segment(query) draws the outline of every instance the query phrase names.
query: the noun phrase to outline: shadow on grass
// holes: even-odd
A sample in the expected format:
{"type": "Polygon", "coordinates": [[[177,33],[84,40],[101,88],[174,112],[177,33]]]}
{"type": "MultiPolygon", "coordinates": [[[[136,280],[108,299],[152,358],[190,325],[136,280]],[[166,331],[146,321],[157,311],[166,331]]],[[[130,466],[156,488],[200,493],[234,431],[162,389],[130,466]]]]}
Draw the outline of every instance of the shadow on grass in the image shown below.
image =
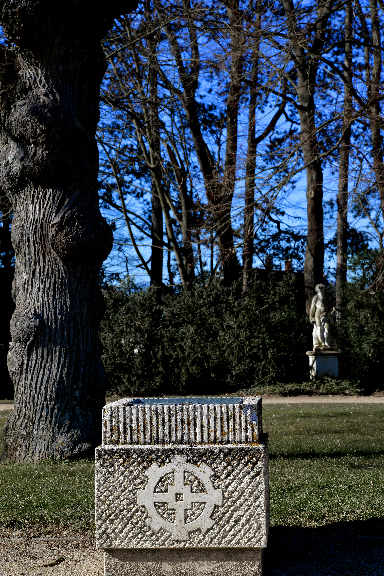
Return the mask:
{"type": "Polygon", "coordinates": [[[321,527],[313,528],[281,527],[271,527],[267,550],[265,549],[263,576],[384,576],[384,518],[363,521],[347,522],[340,522],[321,527]]]}

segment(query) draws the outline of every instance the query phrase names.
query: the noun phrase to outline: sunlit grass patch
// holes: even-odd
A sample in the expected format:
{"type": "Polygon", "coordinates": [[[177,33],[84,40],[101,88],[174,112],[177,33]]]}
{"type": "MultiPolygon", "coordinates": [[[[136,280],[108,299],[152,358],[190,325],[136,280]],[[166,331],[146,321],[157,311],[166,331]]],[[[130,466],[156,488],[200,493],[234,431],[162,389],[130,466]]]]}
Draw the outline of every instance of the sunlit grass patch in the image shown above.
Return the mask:
{"type": "Polygon", "coordinates": [[[343,521],[365,520],[371,518],[384,518],[384,416],[383,407],[379,405],[346,404],[307,405],[269,405],[264,407],[264,429],[269,432],[270,452],[271,525],[312,527],[343,521]]]}
{"type": "MultiPolygon", "coordinates": [[[[34,533],[51,534],[49,533],[76,532],[83,533],[93,531],[94,527],[94,462],[90,460],[57,462],[50,460],[34,463],[0,463],[0,527],[10,529],[33,530],[34,533]]],[[[4,427],[10,411],[0,411],[0,454],[4,447],[4,427]]]]}
{"type": "Polygon", "coordinates": [[[379,457],[363,462],[358,458],[349,456],[341,459],[318,459],[292,460],[279,459],[271,462],[271,525],[313,527],[343,521],[366,520],[372,518],[384,517],[384,457],[379,457]]]}
{"type": "Polygon", "coordinates": [[[0,464],[0,524],[3,528],[24,529],[32,528],[46,534],[58,530],[77,532],[86,532],[94,529],[94,462],[90,460],[85,460],[76,462],[66,461],[59,462],[49,461],[43,461],[38,463],[0,464]]]}

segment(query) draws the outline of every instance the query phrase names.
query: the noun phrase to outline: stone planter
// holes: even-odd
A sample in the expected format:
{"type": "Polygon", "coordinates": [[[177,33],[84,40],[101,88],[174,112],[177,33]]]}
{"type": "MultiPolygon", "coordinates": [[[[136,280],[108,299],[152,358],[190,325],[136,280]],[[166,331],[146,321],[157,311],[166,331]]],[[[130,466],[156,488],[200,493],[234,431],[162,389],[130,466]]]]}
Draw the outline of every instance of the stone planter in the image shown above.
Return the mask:
{"type": "Polygon", "coordinates": [[[267,441],[261,426],[261,398],[214,398],[124,399],[106,406],[103,413],[103,446],[96,448],[96,537],[97,547],[105,550],[105,576],[189,576],[203,574],[207,576],[257,576],[262,572],[262,551],[267,545],[269,517],[268,468],[267,441]]]}

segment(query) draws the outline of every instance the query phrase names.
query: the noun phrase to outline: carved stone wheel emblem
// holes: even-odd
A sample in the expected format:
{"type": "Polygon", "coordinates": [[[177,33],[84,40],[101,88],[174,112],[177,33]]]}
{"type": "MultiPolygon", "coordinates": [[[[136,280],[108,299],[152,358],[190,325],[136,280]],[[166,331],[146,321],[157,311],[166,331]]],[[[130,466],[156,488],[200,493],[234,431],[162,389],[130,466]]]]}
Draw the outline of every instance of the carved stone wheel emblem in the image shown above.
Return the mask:
{"type": "Polygon", "coordinates": [[[175,540],[184,541],[188,540],[190,532],[200,529],[203,534],[215,523],[210,517],[215,506],[222,506],[222,490],[215,490],[210,479],[213,472],[209,466],[203,463],[198,466],[187,463],[185,457],[175,456],[171,463],[160,467],[155,463],[151,465],[145,473],[149,479],[145,489],[137,491],[137,501],[140,506],[146,506],[148,513],[147,523],[156,533],[162,528],[171,533],[175,540]],[[205,492],[192,492],[190,484],[185,482],[186,472],[197,478],[204,488],[205,492]],[[175,511],[174,522],[168,520],[158,513],[155,503],[166,503],[169,511],[175,511]],[[173,472],[174,481],[173,485],[168,483],[166,492],[155,492],[156,487],[163,477],[173,472]],[[186,512],[192,509],[194,504],[201,504],[205,505],[198,517],[190,522],[186,522],[186,512]]]}

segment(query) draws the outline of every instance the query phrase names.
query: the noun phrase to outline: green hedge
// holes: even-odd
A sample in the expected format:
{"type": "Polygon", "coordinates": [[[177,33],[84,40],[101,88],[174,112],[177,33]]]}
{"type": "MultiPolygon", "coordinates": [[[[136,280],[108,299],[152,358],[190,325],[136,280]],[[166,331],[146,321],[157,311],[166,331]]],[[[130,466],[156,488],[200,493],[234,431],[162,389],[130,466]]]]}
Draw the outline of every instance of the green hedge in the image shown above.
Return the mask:
{"type": "Polygon", "coordinates": [[[109,376],[111,393],[130,395],[189,394],[220,394],[272,383],[297,381],[308,378],[308,360],[306,356],[310,328],[297,301],[297,290],[294,278],[288,277],[279,283],[271,276],[268,281],[253,280],[246,296],[242,296],[239,284],[229,288],[214,280],[206,287],[196,285],[191,292],[182,292],[176,295],[162,295],[160,304],[155,290],[151,289],[127,294],[127,290],[110,287],[104,291],[106,309],[100,333],[104,351],[103,361],[109,376]]]}
{"type": "Polygon", "coordinates": [[[371,393],[377,390],[384,390],[384,282],[382,262],[383,256],[378,250],[367,251],[362,252],[354,257],[351,262],[351,280],[344,288],[345,305],[342,322],[336,328],[336,335],[341,354],[340,358],[341,376],[357,383],[363,388],[366,393],[371,393]]]}

